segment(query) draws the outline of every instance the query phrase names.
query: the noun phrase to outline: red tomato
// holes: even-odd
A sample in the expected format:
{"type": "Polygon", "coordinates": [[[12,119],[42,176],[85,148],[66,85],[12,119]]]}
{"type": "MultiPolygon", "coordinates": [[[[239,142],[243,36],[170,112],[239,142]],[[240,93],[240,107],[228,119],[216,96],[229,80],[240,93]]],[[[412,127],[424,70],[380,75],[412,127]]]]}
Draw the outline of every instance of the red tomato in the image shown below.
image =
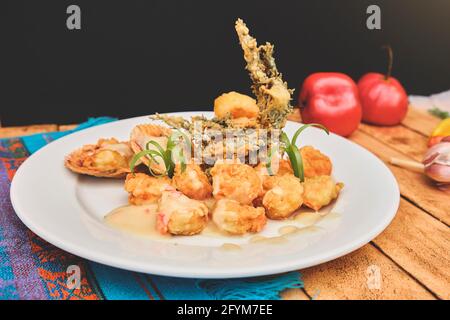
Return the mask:
{"type": "Polygon", "coordinates": [[[348,136],[357,129],[362,117],[362,111],[358,94],[358,89],[354,81],[347,75],[340,73],[314,73],[307,77],[304,82],[299,97],[299,101],[304,105],[301,109],[302,121],[306,123],[319,123],[325,126],[331,131],[342,136],[348,136]]]}
{"type": "Polygon", "coordinates": [[[368,73],[361,78],[358,82],[359,93],[363,112],[363,121],[373,124],[380,125],[395,125],[400,123],[406,115],[408,107],[408,97],[403,87],[398,80],[392,77],[388,77],[387,80],[385,75],[378,73],[368,73]]]}

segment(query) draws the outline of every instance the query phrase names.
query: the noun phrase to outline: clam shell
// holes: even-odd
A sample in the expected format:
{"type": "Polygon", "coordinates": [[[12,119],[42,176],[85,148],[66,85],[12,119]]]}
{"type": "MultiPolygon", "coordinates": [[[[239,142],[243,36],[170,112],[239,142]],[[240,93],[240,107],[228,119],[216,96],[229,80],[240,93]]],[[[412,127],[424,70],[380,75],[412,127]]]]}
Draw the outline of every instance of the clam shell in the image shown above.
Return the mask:
{"type": "Polygon", "coordinates": [[[109,139],[101,139],[95,144],[85,145],[81,148],[70,153],[65,159],[64,163],[67,168],[76,173],[99,177],[118,178],[124,178],[130,171],[129,164],[125,167],[119,166],[115,168],[104,168],[93,166],[92,162],[95,155],[104,150],[109,150],[117,152],[121,155],[129,162],[133,154],[133,153],[128,142],[120,142],[114,138],[109,139]]]}

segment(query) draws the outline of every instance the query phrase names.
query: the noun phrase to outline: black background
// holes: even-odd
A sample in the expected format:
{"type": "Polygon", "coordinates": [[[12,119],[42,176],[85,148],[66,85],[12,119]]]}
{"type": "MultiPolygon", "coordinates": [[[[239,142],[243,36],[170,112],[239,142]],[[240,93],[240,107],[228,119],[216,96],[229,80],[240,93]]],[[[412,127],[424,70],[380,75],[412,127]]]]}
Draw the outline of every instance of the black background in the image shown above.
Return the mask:
{"type": "Polygon", "coordinates": [[[380,48],[383,44],[391,44],[395,52],[394,75],[402,81],[408,93],[426,95],[450,89],[450,0],[415,1],[411,0],[370,1],[360,0],[316,0],[304,1],[282,0],[240,0],[194,1],[152,0],[91,1],[3,0],[0,8],[0,115],[3,125],[13,125],[35,123],[72,123],[85,120],[88,116],[107,115],[125,117],[170,111],[211,109],[213,99],[221,93],[234,90],[250,94],[250,82],[234,28],[234,22],[237,17],[242,17],[260,43],[269,41],[275,44],[277,64],[291,88],[298,90],[304,78],[310,73],[320,71],[337,71],[347,73],[356,80],[367,71],[385,71],[386,55],[380,48]],[[82,30],[71,31],[66,28],[66,7],[71,4],[78,4],[82,11],[82,30]],[[374,3],[381,7],[382,30],[367,30],[366,25],[366,7],[374,3]]]}

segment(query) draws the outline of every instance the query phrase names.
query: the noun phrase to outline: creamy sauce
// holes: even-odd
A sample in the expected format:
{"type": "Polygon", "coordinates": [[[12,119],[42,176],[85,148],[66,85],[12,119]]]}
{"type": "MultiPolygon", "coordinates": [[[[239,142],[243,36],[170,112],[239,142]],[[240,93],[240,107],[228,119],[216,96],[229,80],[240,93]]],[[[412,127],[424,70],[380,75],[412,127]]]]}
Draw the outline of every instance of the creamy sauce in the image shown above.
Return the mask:
{"type": "MultiPolygon", "coordinates": [[[[166,240],[170,238],[170,235],[163,235],[158,232],[156,228],[156,220],[157,204],[149,204],[140,206],[128,205],[117,208],[104,217],[106,224],[116,229],[136,235],[166,240]]],[[[278,236],[273,236],[269,237],[258,234],[252,236],[248,239],[248,243],[281,244],[286,243],[292,235],[297,235],[319,231],[321,228],[314,225],[321,219],[336,219],[341,216],[335,212],[323,213],[306,211],[299,213],[291,218],[292,224],[281,226],[278,230],[278,236]]],[[[222,231],[211,221],[210,221],[200,235],[211,237],[220,238],[227,237],[240,237],[231,235],[222,231]]],[[[229,251],[242,249],[241,245],[225,242],[218,248],[229,251]]],[[[212,207],[215,199],[208,199],[203,202],[208,202],[212,207]]]]}
{"type": "Polygon", "coordinates": [[[217,238],[225,236],[231,236],[220,230],[216,225],[216,224],[211,221],[209,221],[207,225],[203,231],[202,230],[201,235],[209,236],[210,237],[217,237],[217,238]]]}
{"type": "Polygon", "coordinates": [[[291,225],[287,225],[287,226],[280,227],[278,230],[279,234],[283,236],[286,235],[297,233],[300,229],[299,227],[291,225]]]}
{"type": "Polygon", "coordinates": [[[240,245],[231,243],[225,243],[220,246],[220,249],[228,251],[233,251],[242,249],[240,245]]]}
{"type": "Polygon", "coordinates": [[[274,244],[279,244],[286,243],[288,239],[283,236],[266,237],[264,236],[256,235],[249,239],[249,243],[255,243],[274,244]]]}
{"type": "Polygon", "coordinates": [[[137,235],[155,238],[166,239],[171,236],[160,234],[156,229],[156,214],[157,204],[151,204],[149,205],[145,205],[139,206],[129,205],[117,208],[107,215],[105,217],[106,224],[116,229],[137,235]]]}
{"type": "Polygon", "coordinates": [[[249,240],[250,243],[255,243],[263,241],[267,239],[267,237],[260,235],[256,235],[252,237],[249,240]]]}
{"type": "Polygon", "coordinates": [[[304,211],[306,212],[301,212],[295,215],[292,219],[297,223],[299,223],[305,226],[309,226],[314,224],[318,222],[319,220],[323,218],[323,217],[324,216],[317,212],[304,211]]]}

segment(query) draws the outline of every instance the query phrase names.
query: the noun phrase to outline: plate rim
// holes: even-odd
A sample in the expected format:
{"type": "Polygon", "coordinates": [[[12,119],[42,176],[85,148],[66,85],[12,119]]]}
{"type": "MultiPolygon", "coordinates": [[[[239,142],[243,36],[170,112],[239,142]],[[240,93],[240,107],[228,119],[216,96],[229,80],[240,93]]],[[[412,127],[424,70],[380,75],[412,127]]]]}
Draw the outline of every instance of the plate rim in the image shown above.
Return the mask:
{"type": "MultiPolygon", "coordinates": [[[[19,167],[15,174],[10,187],[10,196],[12,205],[17,216],[31,231],[46,241],[67,252],[88,260],[125,270],[172,277],[209,279],[216,278],[238,278],[268,275],[303,269],[330,261],[355,251],[368,243],[384,231],[394,218],[397,213],[400,202],[400,192],[398,184],[392,172],[382,160],[366,149],[352,141],[334,134],[338,138],[354,145],[363,152],[367,153],[385,169],[395,188],[395,194],[389,210],[371,231],[356,239],[352,239],[345,245],[325,252],[312,255],[307,258],[293,258],[287,263],[279,264],[275,262],[268,266],[249,267],[244,266],[238,274],[220,270],[219,271],[203,267],[195,271],[188,268],[187,272],[175,265],[170,267],[146,263],[133,264],[131,260],[98,253],[78,245],[65,241],[38,227],[22,207],[18,199],[18,184],[28,163],[36,156],[46,151],[49,146],[56,142],[63,143],[65,139],[80,134],[89,134],[89,131],[94,130],[100,127],[113,126],[121,121],[142,118],[148,118],[148,116],[139,116],[120,120],[85,129],[71,134],[51,142],[29,156],[19,167]]],[[[211,111],[187,111],[185,112],[171,112],[166,114],[177,114],[196,113],[211,114],[211,111]]],[[[300,122],[289,121],[296,125],[300,122]]]]}

